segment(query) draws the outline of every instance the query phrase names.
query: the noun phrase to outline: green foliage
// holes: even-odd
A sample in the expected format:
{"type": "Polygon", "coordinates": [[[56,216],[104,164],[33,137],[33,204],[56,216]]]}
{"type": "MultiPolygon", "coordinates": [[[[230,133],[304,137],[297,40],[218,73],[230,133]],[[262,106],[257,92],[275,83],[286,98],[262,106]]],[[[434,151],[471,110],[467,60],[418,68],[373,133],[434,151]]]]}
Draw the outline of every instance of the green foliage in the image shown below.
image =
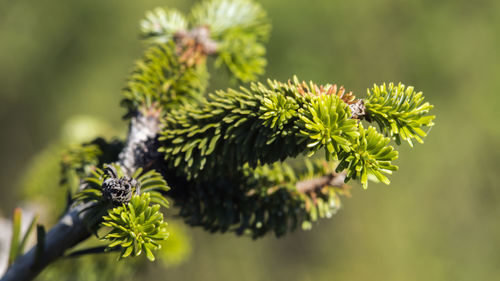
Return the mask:
{"type": "Polygon", "coordinates": [[[408,142],[410,146],[413,146],[412,139],[416,139],[419,143],[423,143],[422,139],[427,134],[420,128],[424,126],[429,127],[433,126],[432,120],[436,117],[432,115],[425,115],[434,107],[427,102],[424,102],[424,97],[422,92],[415,92],[413,87],[405,87],[405,85],[400,83],[396,86],[393,82],[386,85],[385,83],[380,86],[376,85],[370,90],[368,90],[368,96],[365,103],[369,121],[374,121],[379,125],[380,129],[385,135],[395,139],[397,144],[401,144],[401,139],[408,142]]]}
{"type": "Polygon", "coordinates": [[[34,215],[32,219],[21,240],[17,250],[18,254],[19,255],[23,254],[25,250],[25,246],[26,246],[29,239],[34,230],[38,220],[38,215],[34,215]]]}
{"type": "Polygon", "coordinates": [[[360,180],[365,190],[368,185],[368,180],[369,176],[374,176],[377,180],[386,184],[390,183],[389,179],[381,173],[386,173],[390,174],[399,168],[390,162],[397,159],[398,153],[392,146],[388,146],[390,138],[384,138],[382,134],[378,133],[375,128],[370,126],[366,131],[361,123],[359,126],[360,136],[350,145],[351,149],[342,151],[339,156],[340,162],[337,168],[338,171],[347,170],[346,182],[351,178],[360,180]]]}
{"type": "Polygon", "coordinates": [[[201,2],[192,9],[191,14],[193,25],[198,26],[209,25],[213,38],[223,38],[228,31],[238,29],[243,33],[252,35],[259,39],[264,39],[269,36],[270,26],[265,12],[260,5],[250,0],[210,0],[201,2]]]}
{"type": "Polygon", "coordinates": [[[200,98],[203,94],[207,85],[208,77],[206,66],[206,55],[216,55],[215,66],[225,66],[237,79],[247,82],[256,79],[258,75],[263,73],[266,64],[264,43],[268,36],[270,27],[265,14],[260,5],[248,0],[229,1],[225,0],[214,0],[203,2],[194,7],[191,14],[191,25],[180,12],[174,9],[167,9],[159,8],[146,13],[146,18],[141,23],[141,35],[152,44],[145,53],[144,57],[136,63],[136,67],[130,76],[123,92],[125,98],[122,103],[128,110],[128,116],[144,106],[148,108],[154,106],[167,110],[200,98]]]}
{"type": "Polygon", "coordinates": [[[12,222],[12,234],[9,253],[8,262],[8,267],[12,264],[22,251],[20,248],[21,227],[22,211],[20,208],[16,208],[14,211],[12,222]]]}
{"type": "Polygon", "coordinates": [[[75,145],[69,148],[63,153],[61,161],[61,166],[63,175],[61,179],[61,184],[65,184],[69,180],[68,177],[70,177],[69,173],[73,172],[79,177],[83,177],[90,172],[90,168],[99,164],[99,157],[103,154],[98,144],[87,143],[79,145],[75,145]]]}
{"type": "MultiPolygon", "coordinates": [[[[342,151],[351,151],[350,143],[360,135],[357,129],[357,121],[351,118],[350,109],[335,95],[319,95],[312,98],[309,105],[299,110],[299,117],[301,121],[298,126],[302,128],[301,133],[309,138],[307,146],[310,148],[323,147],[327,150],[325,154],[327,157],[331,155],[335,156],[342,151]]],[[[312,151],[314,153],[317,149],[312,151]]]]}
{"type": "Polygon", "coordinates": [[[247,186],[254,186],[256,194],[264,201],[273,201],[273,199],[268,199],[267,196],[278,197],[283,201],[254,212],[258,220],[256,226],[261,229],[257,231],[262,234],[271,229],[278,237],[289,231],[295,230],[299,225],[305,230],[310,229],[311,223],[315,222],[320,218],[329,218],[340,208],[341,204],[339,195],[349,195],[347,188],[342,181],[343,175],[334,173],[336,162],[328,162],[321,160],[314,160],[304,159],[303,166],[293,168],[285,163],[276,163],[260,166],[255,169],[244,169],[247,186]],[[304,184],[309,188],[304,190],[304,184]],[[340,180],[334,181],[338,176],[340,180]]]}
{"type": "Polygon", "coordinates": [[[249,34],[240,34],[241,30],[236,30],[227,32],[222,40],[218,45],[218,53],[215,62],[216,67],[224,67],[238,79],[244,82],[248,82],[256,80],[258,76],[263,74],[267,62],[265,58],[266,50],[263,44],[259,42],[255,35],[249,34]]]}
{"type": "Polygon", "coordinates": [[[117,159],[119,153],[123,147],[123,143],[116,140],[109,142],[102,138],[97,138],[92,141],[76,145],[72,145],[63,152],[61,163],[63,177],[61,180],[63,184],[68,179],[64,176],[69,176],[68,173],[73,172],[80,178],[85,177],[93,167],[101,165],[105,163],[112,162],[117,159]]]}
{"type": "Polygon", "coordinates": [[[141,28],[141,35],[148,40],[158,43],[166,43],[173,40],[176,32],[182,31],[188,29],[188,23],[182,13],[175,9],[171,8],[167,10],[159,7],[151,11],[146,11],[146,18],[140,22],[141,28]]]}
{"type": "Polygon", "coordinates": [[[170,190],[166,182],[161,174],[153,170],[143,173],[143,169],[139,168],[133,173],[132,177],[137,179],[141,187],[141,194],[145,193],[149,193],[151,202],[158,204],[166,208],[169,208],[168,202],[165,197],[165,193],[170,190]]]}
{"type": "Polygon", "coordinates": [[[93,141],[81,144],[53,143],[47,147],[33,158],[25,171],[25,176],[20,184],[22,188],[23,198],[36,202],[43,209],[45,214],[56,214],[44,218],[52,224],[57,217],[71,202],[67,200],[77,191],[81,181],[86,177],[95,166],[101,166],[105,163],[113,162],[117,160],[119,152],[124,145],[119,141],[107,141],[101,138],[98,138],[93,141]]]}
{"type": "Polygon", "coordinates": [[[212,37],[218,45],[218,49],[216,61],[217,66],[226,66],[229,71],[238,79],[245,82],[254,81],[258,75],[263,74],[266,65],[265,54],[266,50],[263,44],[267,40],[270,30],[270,25],[265,12],[259,4],[249,0],[239,0],[235,1],[225,0],[213,0],[202,2],[192,9],[191,17],[195,26],[209,26],[212,37]]]}
{"type": "MultiPolygon", "coordinates": [[[[158,240],[166,239],[167,232],[165,230],[166,223],[163,222],[163,216],[159,211],[161,205],[168,209],[168,202],[164,196],[169,188],[161,175],[153,170],[143,173],[142,168],[137,169],[129,179],[119,165],[114,164],[103,170],[95,167],[90,176],[85,179],[87,186],[73,197],[76,202],[82,204],[90,204],[87,216],[87,223],[90,229],[95,231],[97,227],[102,226],[111,227],[111,231],[102,238],[109,242],[107,249],[122,248],[121,257],[138,256],[144,251],[149,260],[154,260],[154,256],[151,251],[159,248],[158,240]],[[137,182],[127,185],[131,188],[130,201],[113,208],[117,204],[105,193],[114,192],[105,189],[110,180],[115,184],[123,185],[132,182],[137,182]],[[103,217],[104,212],[108,214],[103,217]]],[[[122,193],[123,189],[117,190],[122,193]]]]}
{"type": "Polygon", "coordinates": [[[128,108],[129,115],[144,106],[148,108],[154,106],[165,109],[173,108],[190,101],[198,99],[202,94],[207,86],[208,74],[204,62],[189,65],[182,61],[177,54],[176,47],[172,41],[166,43],[149,47],[145,54],[143,59],[137,62],[135,69],[130,76],[123,92],[125,98],[121,103],[128,108]]]}
{"type": "MultiPolygon", "coordinates": [[[[132,195],[137,195],[141,193],[150,193],[152,202],[160,204],[165,207],[168,207],[168,203],[163,194],[170,189],[161,175],[157,171],[152,170],[142,174],[143,168],[138,168],[132,176],[132,179],[136,179],[139,187],[132,190],[132,195]]],[[[78,203],[89,203],[91,202],[96,203],[91,207],[109,207],[111,202],[103,196],[103,185],[106,180],[114,176],[96,167],[86,179],[85,177],[86,187],[74,196],[74,200],[78,203]]],[[[116,170],[118,179],[121,179],[125,177],[124,173],[120,165],[116,164],[111,164],[116,170]]]]}
{"type": "MultiPolygon", "coordinates": [[[[354,104],[363,106],[363,100],[356,100],[352,93],[346,93],[344,89],[330,84],[319,86],[313,83],[307,84],[296,79],[287,83],[269,81],[267,86],[259,83],[252,83],[249,89],[243,87],[239,90],[217,91],[199,104],[181,107],[165,117],[163,130],[160,138],[161,150],[165,155],[165,160],[171,170],[188,179],[188,201],[183,203],[181,213],[192,225],[200,225],[211,231],[223,231],[233,230],[240,234],[249,233],[256,238],[272,230],[278,236],[296,228],[299,223],[307,230],[319,217],[329,217],[338,207],[338,189],[320,189],[323,193],[299,193],[296,186],[299,178],[287,165],[275,162],[303,154],[311,156],[324,148],[326,159],[338,159],[339,165],[331,169],[340,172],[345,171],[345,183],[354,178],[360,180],[365,189],[369,180],[380,181],[388,184],[389,180],[384,174],[389,174],[398,168],[390,162],[397,159],[398,154],[389,143],[391,138],[386,138],[373,127],[365,129],[359,120],[352,116],[350,106],[354,104]],[[252,181],[252,176],[260,179],[252,181]]],[[[330,174],[324,171],[315,175],[319,177],[330,174]]]]}
{"type": "MultiPolygon", "coordinates": [[[[89,281],[112,280],[132,281],[140,279],[148,268],[148,260],[144,259],[122,259],[118,263],[115,256],[104,254],[95,254],[93,255],[81,255],[77,258],[73,257],[60,259],[41,273],[36,280],[47,281],[55,280],[68,281],[89,281]]],[[[185,225],[178,221],[172,220],[167,224],[168,239],[158,241],[162,249],[157,249],[154,253],[156,259],[161,265],[169,268],[173,268],[180,265],[188,259],[191,253],[191,240],[185,225]]],[[[79,248],[94,248],[95,246],[102,245],[102,241],[96,237],[92,237],[77,246],[79,248]]]]}
{"type": "Polygon", "coordinates": [[[184,187],[188,193],[186,202],[182,203],[180,215],[186,218],[187,222],[192,225],[200,226],[212,232],[219,231],[223,232],[232,231],[240,235],[244,234],[257,238],[273,231],[277,237],[301,227],[308,230],[313,222],[324,217],[329,217],[337,211],[340,206],[339,195],[348,194],[343,184],[334,184],[329,180],[321,181],[306,191],[297,189],[299,181],[306,181],[318,177],[324,176],[333,178],[335,164],[322,161],[310,161],[305,159],[305,167],[293,168],[289,165],[284,163],[275,163],[271,165],[264,165],[254,169],[245,166],[239,173],[237,179],[231,180],[219,180],[205,183],[195,182],[184,187]]]}
{"type": "Polygon", "coordinates": [[[96,167],[103,164],[115,161],[118,157],[119,152],[122,148],[124,144],[119,141],[113,141],[109,142],[101,138],[97,138],[91,142],[71,146],[63,151],[61,159],[61,172],[60,185],[66,188],[67,194],[70,197],[77,192],[81,181],[83,179],[96,167]]]}
{"type": "MultiPolygon", "coordinates": [[[[98,166],[115,161],[123,144],[117,141],[107,142],[100,138],[91,142],[80,145],[69,145],[53,144],[34,157],[31,161],[23,187],[23,198],[32,202],[36,200],[36,205],[46,223],[52,224],[56,221],[66,205],[65,192],[58,184],[61,171],[61,165],[67,166],[62,175],[68,179],[65,185],[77,186],[94,168],[94,164],[88,164],[97,162],[98,166]],[[87,150],[86,146],[95,146],[99,146],[100,155],[97,159],[85,156],[81,152],[87,150]]],[[[145,269],[147,259],[128,259],[116,264],[116,257],[99,255],[83,255],[76,258],[67,258],[61,259],[42,273],[36,280],[46,280],[87,281],[104,280],[134,280],[138,278],[134,273],[140,269],[145,269]]],[[[185,261],[190,255],[190,241],[185,229],[169,222],[168,228],[169,238],[161,242],[162,248],[154,253],[163,266],[174,267],[185,261]]],[[[96,237],[92,237],[76,247],[81,248],[95,247],[103,244],[96,237]]],[[[27,231],[24,237],[19,237],[20,245],[30,244],[28,236],[32,231],[27,231]]],[[[34,219],[29,229],[34,227],[35,221],[34,219]]]]}
{"type": "Polygon", "coordinates": [[[258,83],[252,83],[249,89],[218,91],[199,105],[190,105],[180,108],[173,113],[165,117],[165,125],[160,138],[162,147],[159,149],[165,153],[165,159],[170,166],[188,177],[217,178],[222,171],[226,175],[246,163],[255,168],[259,164],[271,163],[304,153],[311,155],[325,147],[330,158],[335,159],[340,149],[348,150],[350,142],[358,136],[356,121],[351,119],[347,103],[342,101],[344,92],[338,91],[335,85],[318,86],[313,84],[300,83],[296,77],[294,82],[283,83],[275,81],[268,81],[268,86],[258,83]]]}
{"type": "Polygon", "coordinates": [[[110,210],[107,215],[103,217],[103,226],[109,227],[113,229],[102,238],[109,242],[108,247],[109,250],[119,247],[121,248],[120,258],[125,258],[129,256],[138,256],[144,251],[149,260],[154,261],[155,259],[152,251],[162,248],[158,242],[168,238],[168,233],[166,229],[167,224],[163,220],[163,214],[159,212],[160,206],[157,204],[150,206],[151,200],[149,192],[133,196],[128,204],[110,210]]]}
{"type": "MultiPolygon", "coordinates": [[[[360,100],[336,85],[299,82],[296,77],[287,83],[269,80],[267,84],[255,83],[237,90],[218,91],[203,98],[208,81],[207,56],[215,55],[215,65],[227,68],[241,82],[255,81],[266,65],[264,44],[271,28],[262,7],[249,0],[209,0],[194,6],[188,20],[177,10],[159,8],[146,14],[146,19],[141,22],[141,34],[150,44],[127,81],[123,103],[131,116],[142,110],[157,109],[163,124],[159,144],[166,163],[153,163],[176,184],[180,214],[189,224],[201,226],[210,231],[231,232],[256,238],[272,232],[278,237],[299,228],[308,229],[320,218],[330,218],[340,207],[340,196],[349,194],[344,182],[358,178],[366,189],[369,178],[389,184],[386,175],[398,169],[391,162],[399,155],[389,143],[394,138],[399,145],[401,138],[412,144],[413,138],[420,142],[425,135],[422,126],[432,126],[433,116],[426,115],[433,106],[423,100],[423,95],[404,85],[374,86],[366,100],[360,100]],[[324,151],[326,161],[304,161],[304,167],[294,167],[282,161],[303,155],[310,156],[324,151]],[[383,135],[373,127],[363,128],[362,118],[378,123],[383,135]]],[[[169,189],[162,175],[153,170],[144,173],[139,167],[132,176],[125,173],[118,164],[104,165],[115,161],[123,144],[110,144],[99,138],[94,142],[73,147],[64,154],[62,183],[69,186],[69,182],[85,178],[79,190],[70,189],[76,204],[83,204],[86,212],[85,221],[90,231],[107,230],[102,237],[108,251],[121,251],[120,258],[145,254],[152,262],[155,258],[153,252],[165,245],[169,232],[159,208],[168,206],[165,194],[169,189]]],[[[102,251],[104,246],[72,252],[77,254],[102,251]]]]}
{"type": "Polygon", "coordinates": [[[193,7],[189,19],[189,23],[181,13],[174,9],[157,8],[152,11],[146,13],[146,18],[141,23],[141,35],[149,42],[164,44],[175,41],[177,46],[182,45],[182,41],[178,38],[180,34],[187,34],[189,29],[194,30],[201,27],[208,28],[210,41],[205,38],[195,38],[200,45],[209,43],[215,47],[215,64],[218,68],[223,66],[237,79],[244,82],[254,81],[258,75],[263,74],[266,63],[265,55],[266,50],[263,44],[267,41],[270,30],[270,25],[265,12],[259,4],[249,0],[208,0],[201,2],[193,7]]]}

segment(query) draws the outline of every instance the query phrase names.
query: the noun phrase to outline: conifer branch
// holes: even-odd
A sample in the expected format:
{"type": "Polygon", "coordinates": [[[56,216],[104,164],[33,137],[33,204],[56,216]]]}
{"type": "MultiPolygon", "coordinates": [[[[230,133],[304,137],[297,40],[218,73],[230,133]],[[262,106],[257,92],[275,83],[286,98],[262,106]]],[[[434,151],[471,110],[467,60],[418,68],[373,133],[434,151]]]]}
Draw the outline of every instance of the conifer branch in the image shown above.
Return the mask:
{"type": "Polygon", "coordinates": [[[160,139],[160,149],[165,155],[165,159],[170,167],[190,178],[199,177],[206,179],[219,177],[221,172],[226,173],[230,172],[246,163],[252,167],[262,164],[272,163],[302,154],[312,154],[323,148],[334,159],[340,150],[349,150],[348,144],[358,136],[357,121],[351,118],[348,103],[353,101],[353,96],[342,88],[338,90],[336,85],[318,86],[312,83],[308,85],[295,78],[294,82],[283,83],[269,80],[268,86],[258,83],[252,83],[249,89],[218,91],[198,105],[187,105],[165,117],[160,139]]]}
{"type": "Polygon", "coordinates": [[[329,186],[342,187],[346,184],[344,183],[345,179],[345,172],[340,173],[332,173],[319,177],[301,181],[296,184],[296,188],[298,192],[305,193],[316,190],[328,185],[329,186]]]}
{"type": "Polygon", "coordinates": [[[182,185],[186,196],[177,198],[173,201],[181,207],[180,215],[185,218],[187,223],[194,226],[200,226],[212,232],[234,232],[239,235],[250,235],[255,239],[273,231],[276,236],[281,236],[298,228],[309,229],[312,223],[323,217],[329,217],[340,208],[340,195],[348,195],[348,191],[343,182],[345,174],[336,174],[334,170],[336,163],[328,163],[324,161],[312,161],[305,159],[305,167],[293,168],[285,163],[275,163],[271,165],[264,165],[253,169],[246,166],[230,179],[226,177],[216,181],[200,182],[187,181],[182,185]]]}
{"type": "Polygon", "coordinates": [[[142,35],[147,42],[166,44],[173,41],[178,45],[183,45],[181,39],[188,36],[196,41],[198,46],[205,50],[204,54],[215,56],[215,67],[224,67],[237,79],[244,82],[254,81],[260,75],[264,73],[264,69],[267,63],[265,57],[266,50],[264,44],[268,39],[270,31],[270,25],[265,12],[260,5],[250,0],[213,0],[200,2],[192,9],[188,19],[175,9],[159,8],[146,13],[146,19],[141,22],[142,35]]]}
{"type": "Polygon", "coordinates": [[[147,167],[151,166],[151,162],[159,156],[155,144],[157,135],[161,127],[159,119],[161,111],[153,109],[147,109],[143,108],[131,121],[127,141],[122,151],[118,157],[119,162],[129,176],[139,167],[147,167]]]}
{"type": "MultiPolygon", "coordinates": [[[[37,276],[44,268],[65,254],[67,250],[90,237],[91,233],[89,230],[85,221],[89,211],[89,204],[79,204],[69,208],[59,221],[45,236],[45,242],[42,249],[41,259],[37,259],[37,251],[40,247],[35,246],[26,253],[18,258],[1,279],[1,281],[24,281],[31,280],[37,276]]],[[[144,164],[149,158],[146,142],[147,143],[154,129],[157,129],[158,120],[151,116],[144,116],[140,114],[132,119],[127,144],[120,155],[120,164],[124,166],[129,171],[140,167],[135,165],[144,164]]],[[[85,184],[82,184],[81,189],[85,189],[85,184]]]]}
{"type": "Polygon", "coordinates": [[[145,40],[162,44],[168,43],[169,41],[173,40],[174,34],[178,32],[187,30],[188,26],[188,22],[185,18],[183,14],[177,10],[172,8],[166,10],[160,7],[159,7],[151,11],[146,11],[146,18],[140,22],[141,30],[141,34],[145,40]]]}
{"type": "Polygon", "coordinates": [[[191,45],[178,45],[173,42],[169,42],[165,44],[151,46],[147,49],[143,58],[136,63],[136,67],[130,76],[123,92],[124,98],[122,103],[128,110],[128,115],[132,116],[141,108],[150,108],[154,107],[163,109],[164,112],[173,107],[199,98],[205,90],[208,80],[208,74],[206,69],[205,54],[197,52],[197,46],[188,41],[186,44],[191,45]],[[190,55],[181,60],[180,52],[190,55]]]}
{"type": "Polygon", "coordinates": [[[208,82],[207,57],[215,57],[215,66],[224,66],[239,82],[255,81],[266,65],[264,43],[268,38],[270,27],[267,17],[261,6],[250,0],[207,0],[195,6],[187,18],[177,10],[159,8],[147,13],[141,24],[141,34],[149,45],[143,57],[136,64],[123,91],[123,102],[130,120],[129,132],[125,142],[108,143],[100,139],[73,149],[62,160],[62,185],[67,187],[69,198],[67,211],[59,222],[45,235],[41,226],[39,244],[17,259],[1,280],[30,280],[48,265],[104,226],[112,229],[100,239],[108,243],[105,249],[120,252],[120,258],[145,254],[150,261],[156,259],[152,250],[158,250],[168,235],[160,208],[168,206],[166,192],[173,188],[168,194],[180,209],[180,214],[188,224],[202,227],[210,231],[232,232],[257,238],[271,232],[279,237],[298,228],[309,229],[317,219],[330,217],[341,207],[340,196],[350,195],[345,183],[352,179],[359,179],[364,189],[372,179],[389,185],[387,175],[398,169],[392,162],[397,159],[398,153],[391,144],[392,139],[399,145],[401,140],[422,142],[426,134],[422,128],[432,126],[434,117],[428,114],[432,106],[424,100],[423,94],[401,84],[375,85],[364,99],[358,98],[343,88],[333,84],[320,85],[302,82],[295,77],[286,83],[269,80],[267,84],[253,83],[247,86],[204,95],[208,82]],[[290,158],[309,157],[319,152],[324,153],[323,160],[305,159],[299,168],[289,164],[290,158]],[[80,185],[71,187],[70,178],[80,180],[80,185]],[[378,123],[379,129],[366,125],[365,121],[378,123]]]}
{"type": "Polygon", "coordinates": [[[397,85],[390,83],[387,86],[385,83],[380,86],[374,84],[373,88],[368,90],[368,96],[366,100],[366,120],[376,122],[381,130],[385,135],[395,139],[396,143],[400,144],[402,140],[407,141],[411,147],[413,144],[412,139],[416,139],[419,143],[423,143],[423,138],[426,134],[422,127],[432,127],[435,116],[426,114],[434,107],[424,100],[423,92],[415,92],[414,87],[407,87],[401,83],[397,85]]]}

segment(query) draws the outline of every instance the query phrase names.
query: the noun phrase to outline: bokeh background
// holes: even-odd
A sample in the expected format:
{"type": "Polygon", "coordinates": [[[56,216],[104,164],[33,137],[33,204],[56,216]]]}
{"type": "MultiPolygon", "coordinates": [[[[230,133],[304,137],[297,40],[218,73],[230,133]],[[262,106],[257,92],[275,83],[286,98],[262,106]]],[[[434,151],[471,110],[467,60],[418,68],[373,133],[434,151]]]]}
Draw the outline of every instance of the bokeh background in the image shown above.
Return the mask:
{"type": "MultiPolygon", "coordinates": [[[[183,229],[191,256],[169,266],[148,265],[136,275],[135,280],[461,280],[496,280],[500,274],[500,190],[498,182],[500,163],[500,47],[500,1],[484,0],[410,1],[406,0],[300,1],[262,0],[263,4],[274,26],[268,48],[268,68],[265,76],[285,80],[297,74],[299,79],[340,83],[362,96],[372,84],[387,81],[401,81],[423,91],[429,101],[435,105],[436,125],[423,144],[410,149],[403,145],[400,149],[399,171],[391,177],[392,185],[372,184],[366,191],[354,183],[352,198],[344,198],[342,210],[330,220],[323,220],[309,232],[300,231],[279,239],[269,237],[255,241],[230,234],[210,234],[198,229],[183,229]]],[[[123,135],[127,125],[121,118],[125,111],[119,106],[121,89],[135,59],[140,57],[144,46],[138,39],[138,23],[146,10],[158,6],[174,6],[187,12],[193,1],[184,0],[100,1],[26,0],[0,0],[0,216],[10,217],[14,207],[27,199],[25,188],[43,182],[41,170],[49,170],[57,148],[62,143],[74,142],[96,133],[123,135]]],[[[213,79],[213,89],[231,86],[222,75],[213,79]]]]}

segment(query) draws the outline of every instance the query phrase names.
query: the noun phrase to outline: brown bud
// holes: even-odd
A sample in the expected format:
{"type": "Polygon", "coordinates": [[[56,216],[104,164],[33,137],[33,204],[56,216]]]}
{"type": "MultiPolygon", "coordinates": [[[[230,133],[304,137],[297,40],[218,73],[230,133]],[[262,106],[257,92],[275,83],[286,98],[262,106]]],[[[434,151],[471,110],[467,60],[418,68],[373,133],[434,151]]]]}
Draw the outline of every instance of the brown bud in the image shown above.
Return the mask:
{"type": "Polygon", "coordinates": [[[351,118],[354,119],[363,119],[366,114],[364,102],[364,100],[360,99],[355,102],[351,104],[349,104],[349,106],[351,113],[351,118]]]}
{"type": "Polygon", "coordinates": [[[109,165],[106,169],[108,176],[104,181],[102,185],[102,190],[103,198],[107,201],[111,202],[115,206],[121,205],[129,202],[134,192],[139,193],[140,188],[140,184],[133,178],[125,177],[127,176],[118,178],[115,168],[109,165]]]}

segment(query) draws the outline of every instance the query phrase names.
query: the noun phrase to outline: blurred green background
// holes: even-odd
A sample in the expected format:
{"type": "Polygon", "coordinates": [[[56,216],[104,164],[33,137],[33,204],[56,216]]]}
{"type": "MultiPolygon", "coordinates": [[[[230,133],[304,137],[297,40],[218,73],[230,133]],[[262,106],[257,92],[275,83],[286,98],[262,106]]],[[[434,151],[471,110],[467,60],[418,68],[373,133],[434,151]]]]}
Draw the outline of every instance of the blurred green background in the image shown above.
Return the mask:
{"type": "MultiPolygon", "coordinates": [[[[500,191],[496,172],[500,167],[500,129],[498,111],[500,104],[500,1],[486,0],[408,1],[400,0],[306,1],[292,0],[286,1],[261,1],[274,25],[268,48],[268,67],[266,76],[284,80],[297,73],[299,79],[340,83],[362,96],[373,83],[401,81],[423,91],[429,101],[435,105],[436,124],[423,145],[410,149],[405,146],[400,147],[399,172],[393,175],[390,187],[374,183],[365,191],[355,184],[352,197],[343,199],[344,208],[330,220],[323,220],[309,232],[300,231],[280,239],[269,237],[255,241],[230,234],[208,234],[199,229],[187,229],[192,241],[191,257],[180,265],[166,268],[151,264],[140,275],[145,280],[496,280],[500,274],[500,191]]],[[[105,123],[120,135],[127,129],[120,117],[126,112],[119,107],[120,91],[135,59],[140,57],[144,46],[138,39],[138,23],[146,10],[160,5],[177,7],[186,12],[194,1],[165,0],[121,1],[1,0],[0,5],[0,190],[0,216],[10,216],[14,207],[22,201],[26,170],[46,147],[54,146],[68,134],[68,121],[76,116],[89,115],[105,123]]],[[[232,86],[216,76],[212,88],[232,86]]]]}

